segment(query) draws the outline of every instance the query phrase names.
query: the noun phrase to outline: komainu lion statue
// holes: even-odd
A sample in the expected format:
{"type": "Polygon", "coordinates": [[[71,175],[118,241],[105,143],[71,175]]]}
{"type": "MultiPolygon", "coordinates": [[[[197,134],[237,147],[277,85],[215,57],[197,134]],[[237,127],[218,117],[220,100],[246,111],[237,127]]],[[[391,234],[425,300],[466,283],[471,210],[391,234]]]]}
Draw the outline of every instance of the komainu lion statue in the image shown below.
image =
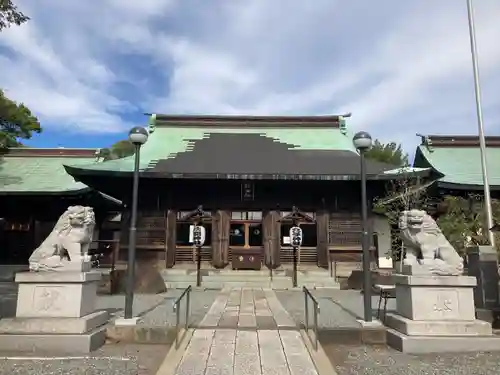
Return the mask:
{"type": "Polygon", "coordinates": [[[412,210],[404,211],[400,214],[399,221],[400,236],[406,249],[406,257],[403,264],[415,266],[422,272],[437,275],[461,275],[463,272],[463,259],[445,237],[433,218],[424,211],[414,209],[412,210]]]}
{"type": "Polygon", "coordinates": [[[90,264],[90,257],[88,254],[89,247],[92,240],[95,224],[95,217],[93,208],[82,206],[70,206],[60,217],[50,234],[32,254],[29,259],[29,266],[31,271],[51,270],[58,271],[71,270],[82,271],[83,264],[90,264]]]}

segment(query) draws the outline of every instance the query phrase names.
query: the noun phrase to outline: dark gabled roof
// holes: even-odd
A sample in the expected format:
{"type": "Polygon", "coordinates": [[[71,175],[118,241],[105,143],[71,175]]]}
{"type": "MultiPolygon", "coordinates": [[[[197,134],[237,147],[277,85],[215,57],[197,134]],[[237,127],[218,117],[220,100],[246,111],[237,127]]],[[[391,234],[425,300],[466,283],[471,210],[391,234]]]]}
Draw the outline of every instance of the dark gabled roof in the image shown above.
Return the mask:
{"type": "MultiPolygon", "coordinates": [[[[270,179],[288,178],[307,179],[355,179],[360,173],[360,164],[359,155],[355,152],[343,150],[305,150],[295,149],[294,145],[278,142],[270,138],[256,134],[210,134],[204,139],[194,141],[190,151],[179,153],[173,158],[159,160],[146,168],[145,172],[161,173],[173,177],[198,177],[203,176],[207,178],[259,179],[263,178],[270,179]]],[[[384,164],[367,160],[367,171],[369,176],[376,176],[388,169],[393,168],[384,164]]]]}
{"type": "MultiPolygon", "coordinates": [[[[481,158],[478,136],[455,136],[451,135],[445,136],[429,135],[431,136],[421,136],[422,140],[421,144],[417,148],[414,163],[414,167],[430,167],[443,175],[438,181],[438,185],[444,188],[464,190],[483,190],[483,184],[481,158]]],[[[493,190],[500,190],[500,137],[496,136],[485,137],[486,143],[486,156],[490,188],[493,190]]]]}
{"type": "MultiPolygon", "coordinates": [[[[359,179],[360,171],[360,159],[352,143],[352,133],[347,129],[344,117],[340,116],[194,116],[152,115],[150,121],[150,136],[147,142],[141,149],[140,171],[144,177],[173,178],[260,179],[323,179],[328,180],[359,179]]],[[[67,165],[66,170],[78,179],[82,176],[115,175],[131,175],[134,167],[134,156],[121,159],[85,165],[67,165]]],[[[370,178],[392,178],[387,174],[380,176],[381,173],[394,168],[394,166],[367,160],[367,171],[370,178]]]]}

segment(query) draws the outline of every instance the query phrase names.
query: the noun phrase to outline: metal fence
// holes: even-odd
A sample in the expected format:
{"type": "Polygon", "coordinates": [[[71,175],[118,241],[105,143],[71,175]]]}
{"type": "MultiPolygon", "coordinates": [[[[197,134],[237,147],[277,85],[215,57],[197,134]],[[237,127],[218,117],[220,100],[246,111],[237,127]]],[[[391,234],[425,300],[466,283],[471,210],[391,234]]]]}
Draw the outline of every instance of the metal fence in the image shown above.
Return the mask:
{"type": "Polygon", "coordinates": [[[184,338],[188,330],[189,326],[190,301],[190,295],[192,288],[190,284],[176,300],[173,305],[173,310],[176,314],[176,321],[175,330],[176,334],[175,341],[175,345],[176,349],[178,348],[180,343],[184,338]],[[181,317],[181,303],[185,296],[185,300],[186,298],[185,311],[184,331],[181,338],[179,338],[179,334],[181,327],[180,319],[181,317]]]}
{"type": "Polygon", "coordinates": [[[319,349],[318,348],[318,316],[320,312],[320,307],[318,302],[316,299],[307,288],[308,287],[303,286],[304,297],[305,305],[305,317],[304,321],[306,333],[310,340],[315,350],[319,349]],[[312,327],[314,335],[314,340],[312,340],[309,334],[309,301],[310,299],[313,305],[313,325],[312,327]]]}

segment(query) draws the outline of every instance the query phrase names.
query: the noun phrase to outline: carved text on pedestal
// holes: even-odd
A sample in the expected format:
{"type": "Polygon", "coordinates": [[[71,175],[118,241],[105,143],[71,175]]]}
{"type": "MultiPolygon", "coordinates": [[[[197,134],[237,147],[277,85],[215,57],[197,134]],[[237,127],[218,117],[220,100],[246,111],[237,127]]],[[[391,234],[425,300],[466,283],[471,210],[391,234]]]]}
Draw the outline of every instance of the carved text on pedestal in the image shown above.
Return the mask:
{"type": "Polygon", "coordinates": [[[433,314],[439,316],[444,320],[450,318],[454,318],[459,316],[458,295],[457,291],[447,290],[439,290],[435,291],[429,292],[429,300],[434,301],[432,307],[433,314]]]}
{"type": "Polygon", "coordinates": [[[35,311],[39,312],[60,311],[64,309],[65,302],[64,291],[64,287],[52,287],[40,286],[35,288],[33,296],[33,307],[35,311]]]}

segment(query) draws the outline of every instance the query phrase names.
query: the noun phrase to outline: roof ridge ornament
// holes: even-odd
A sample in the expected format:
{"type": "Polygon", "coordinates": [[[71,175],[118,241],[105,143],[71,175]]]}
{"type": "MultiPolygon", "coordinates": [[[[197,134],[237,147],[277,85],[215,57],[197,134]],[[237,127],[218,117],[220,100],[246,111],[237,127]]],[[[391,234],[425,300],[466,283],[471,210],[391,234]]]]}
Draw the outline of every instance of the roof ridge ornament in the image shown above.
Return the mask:
{"type": "Polygon", "coordinates": [[[421,137],[421,145],[425,145],[429,152],[433,152],[434,150],[432,146],[432,141],[430,137],[430,136],[417,133],[416,135],[420,137],[421,137]]]}
{"type": "Polygon", "coordinates": [[[95,162],[99,163],[104,162],[105,157],[104,152],[105,151],[101,148],[97,148],[95,152],[95,162]]]}
{"type": "Polygon", "coordinates": [[[150,116],[148,125],[147,129],[149,133],[150,134],[154,133],[154,132],[156,129],[156,114],[151,114],[150,116]]]}
{"type": "Polygon", "coordinates": [[[350,112],[343,115],[338,115],[338,120],[340,133],[343,135],[346,135],[347,133],[347,129],[346,118],[348,118],[352,116],[352,113],[350,112]]]}
{"type": "Polygon", "coordinates": [[[340,133],[344,135],[348,134],[347,133],[347,127],[345,118],[343,116],[339,116],[339,125],[340,133]]]}

